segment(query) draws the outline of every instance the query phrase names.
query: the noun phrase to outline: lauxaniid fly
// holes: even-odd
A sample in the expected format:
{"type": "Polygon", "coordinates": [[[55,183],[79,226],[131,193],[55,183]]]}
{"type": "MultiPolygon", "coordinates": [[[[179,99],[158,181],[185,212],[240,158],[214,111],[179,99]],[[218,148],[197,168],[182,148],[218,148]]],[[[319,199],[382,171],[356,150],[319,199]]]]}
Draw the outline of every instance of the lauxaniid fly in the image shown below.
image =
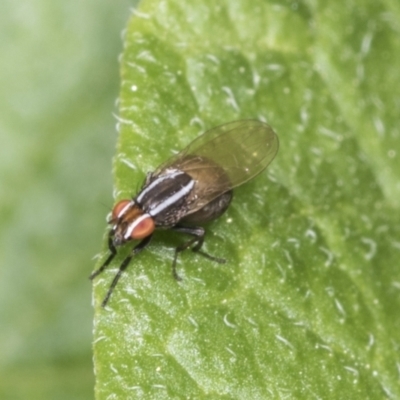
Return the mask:
{"type": "Polygon", "coordinates": [[[278,137],[268,124],[255,120],[242,120],[229,123],[210,129],[192,142],[182,151],[165,162],[153,172],[148,174],[141,190],[134,198],[121,200],[114,206],[109,224],[112,226],[109,233],[108,245],[110,254],[102,266],[91,274],[90,279],[95,278],[108,266],[117,253],[117,247],[133,240],[141,240],[121,264],[102,303],[103,308],[106,305],[119,279],[133,257],[142,251],[150,242],[155,229],[161,228],[192,235],[191,239],[176,248],[172,266],[173,275],[177,280],[181,280],[176,271],[177,254],[188,248],[216,262],[222,263],[226,260],[207,254],[201,250],[204,241],[205,229],[199,225],[217,218],[225,212],[231,202],[233,194],[232,189],[246,182],[262,172],[275,157],[279,146],[278,137]]]}

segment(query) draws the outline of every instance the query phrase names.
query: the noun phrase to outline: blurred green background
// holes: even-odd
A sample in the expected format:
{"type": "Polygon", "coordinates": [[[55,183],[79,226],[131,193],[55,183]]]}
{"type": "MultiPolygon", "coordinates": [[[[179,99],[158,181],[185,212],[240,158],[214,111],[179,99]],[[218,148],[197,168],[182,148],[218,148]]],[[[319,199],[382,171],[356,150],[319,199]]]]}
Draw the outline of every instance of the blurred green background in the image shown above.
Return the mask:
{"type": "Polygon", "coordinates": [[[0,399],[92,399],[94,380],[92,365],[91,333],[92,329],[91,284],[87,278],[94,266],[93,257],[99,252],[105,225],[105,217],[112,204],[112,186],[111,163],[116,140],[115,119],[112,115],[119,90],[119,68],[118,57],[122,50],[121,35],[135,0],[55,2],[51,0],[24,0],[19,2],[2,0],[0,4],[0,88],[0,136],[1,211],[0,284],[0,399]]]}

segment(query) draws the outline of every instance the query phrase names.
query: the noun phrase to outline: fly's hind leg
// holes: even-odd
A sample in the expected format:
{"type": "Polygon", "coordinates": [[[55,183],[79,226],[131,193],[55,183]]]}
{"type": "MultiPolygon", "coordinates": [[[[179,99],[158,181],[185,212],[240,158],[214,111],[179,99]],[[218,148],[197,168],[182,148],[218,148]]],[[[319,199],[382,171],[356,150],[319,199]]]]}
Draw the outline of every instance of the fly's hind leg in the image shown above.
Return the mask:
{"type": "Polygon", "coordinates": [[[192,250],[213,261],[220,263],[224,263],[227,261],[222,258],[213,256],[201,250],[201,248],[204,242],[205,230],[201,227],[186,227],[178,225],[172,228],[174,231],[191,235],[193,238],[179,246],[175,250],[174,258],[172,266],[172,270],[173,276],[176,280],[181,281],[182,279],[178,274],[176,270],[176,266],[178,255],[181,252],[187,249],[193,245],[192,250]]]}

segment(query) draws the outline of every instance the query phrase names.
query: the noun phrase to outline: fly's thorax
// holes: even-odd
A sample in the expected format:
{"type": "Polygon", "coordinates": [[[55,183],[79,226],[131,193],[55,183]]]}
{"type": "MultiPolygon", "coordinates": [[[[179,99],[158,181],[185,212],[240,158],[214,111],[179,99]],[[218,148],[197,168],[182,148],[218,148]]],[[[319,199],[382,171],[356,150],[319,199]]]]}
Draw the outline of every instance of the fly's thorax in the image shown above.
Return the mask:
{"type": "Polygon", "coordinates": [[[114,246],[119,246],[131,240],[137,240],[142,239],[152,234],[155,228],[155,224],[153,218],[147,213],[133,200],[120,200],[114,207],[110,224],[112,224],[112,233],[114,246]]]}
{"type": "Polygon", "coordinates": [[[173,168],[167,168],[160,173],[150,175],[141,191],[138,195],[135,200],[142,210],[153,218],[157,227],[169,227],[174,225],[187,213],[190,208],[190,196],[196,184],[195,180],[189,175],[181,170],[173,168]]]}

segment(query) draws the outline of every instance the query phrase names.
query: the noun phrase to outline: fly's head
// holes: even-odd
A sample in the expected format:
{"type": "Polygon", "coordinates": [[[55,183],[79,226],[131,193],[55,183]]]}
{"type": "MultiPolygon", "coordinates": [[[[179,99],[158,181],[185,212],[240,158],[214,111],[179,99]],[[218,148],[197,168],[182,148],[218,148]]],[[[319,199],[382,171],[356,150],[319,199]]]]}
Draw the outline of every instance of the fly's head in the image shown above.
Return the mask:
{"type": "Polygon", "coordinates": [[[109,222],[112,226],[110,234],[113,238],[113,243],[115,247],[120,246],[131,240],[139,240],[151,235],[156,227],[153,219],[150,215],[146,213],[132,200],[125,199],[120,201],[114,206],[111,219],[109,222]]]}

